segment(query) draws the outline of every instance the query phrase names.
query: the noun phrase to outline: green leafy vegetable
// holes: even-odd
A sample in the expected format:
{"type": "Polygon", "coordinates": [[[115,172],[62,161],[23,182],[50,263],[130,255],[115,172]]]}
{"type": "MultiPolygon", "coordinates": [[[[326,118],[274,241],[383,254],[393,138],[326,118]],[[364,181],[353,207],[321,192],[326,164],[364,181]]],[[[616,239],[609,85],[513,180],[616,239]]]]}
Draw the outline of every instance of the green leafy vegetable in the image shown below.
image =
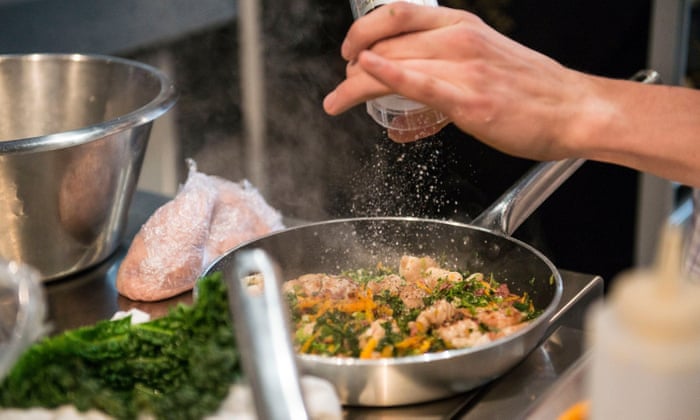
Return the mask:
{"type": "Polygon", "coordinates": [[[36,343],[26,351],[0,386],[0,406],[25,408],[32,407],[54,408],[66,404],[72,404],[82,411],[95,408],[119,419],[137,418],[140,414],[149,413],[157,418],[180,419],[198,419],[215,411],[228,393],[229,387],[242,374],[230,318],[226,288],[218,272],[198,281],[198,299],[194,305],[180,305],[171,309],[167,316],[146,323],[132,325],[129,318],[116,321],[102,321],[92,326],[71,330],[36,343]]]}

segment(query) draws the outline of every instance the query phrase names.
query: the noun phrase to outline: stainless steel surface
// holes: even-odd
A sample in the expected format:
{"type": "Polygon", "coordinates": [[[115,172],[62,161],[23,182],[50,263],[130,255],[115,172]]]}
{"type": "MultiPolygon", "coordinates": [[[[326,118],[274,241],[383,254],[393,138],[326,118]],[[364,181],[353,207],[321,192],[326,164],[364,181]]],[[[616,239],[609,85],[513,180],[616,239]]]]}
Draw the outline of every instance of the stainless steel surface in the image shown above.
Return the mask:
{"type": "Polygon", "coordinates": [[[266,162],[269,157],[266,151],[267,130],[266,123],[267,114],[266,110],[265,91],[266,70],[263,58],[263,39],[261,33],[260,5],[258,0],[242,0],[238,2],[240,17],[238,28],[240,39],[239,61],[241,70],[241,78],[240,82],[242,101],[242,110],[246,151],[249,157],[245,160],[246,170],[249,179],[265,196],[268,191],[269,183],[266,162]]]}
{"type": "Polygon", "coordinates": [[[554,385],[548,389],[546,393],[530,407],[526,410],[525,417],[533,420],[544,419],[553,419],[560,416],[576,404],[587,400],[586,389],[586,373],[590,367],[591,354],[585,351],[560,377],[554,385]]]}
{"type": "Polygon", "coordinates": [[[0,237],[0,256],[36,267],[43,280],[51,280],[92,266],[108,257],[118,246],[125,226],[127,210],[138,178],[152,123],[175,103],[176,97],[172,83],[157,69],[136,62],[104,56],[33,54],[0,56],[0,237]]]}
{"type": "Polygon", "coordinates": [[[234,327],[246,376],[252,388],[255,401],[256,411],[260,418],[281,420],[308,418],[299,380],[289,328],[290,320],[276,282],[280,277],[279,269],[260,249],[238,253],[230,270],[224,271],[223,276],[228,286],[229,303],[234,320],[234,327]],[[260,273],[270,287],[259,288],[248,284],[249,276],[260,273]]]}
{"type": "MultiPolygon", "coordinates": [[[[344,414],[347,419],[446,419],[458,418],[479,419],[503,418],[508,419],[521,418],[529,406],[540,400],[581,354],[582,316],[590,302],[601,297],[603,292],[603,283],[601,277],[562,270],[563,292],[559,307],[552,317],[554,331],[520,363],[500,377],[479,389],[426,403],[397,407],[346,407],[344,414]]],[[[122,245],[109,259],[94,268],[60,280],[44,284],[48,300],[49,320],[57,332],[110,318],[116,311],[137,308],[156,316],[165,314],[168,308],[181,302],[190,303],[192,299],[190,292],[162,302],[144,303],[134,302],[118,295],[114,285],[117,269],[133,236],[153,211],[166,202],[166,197],[137,190],[129,212],[129,221],[122,245]]]]}

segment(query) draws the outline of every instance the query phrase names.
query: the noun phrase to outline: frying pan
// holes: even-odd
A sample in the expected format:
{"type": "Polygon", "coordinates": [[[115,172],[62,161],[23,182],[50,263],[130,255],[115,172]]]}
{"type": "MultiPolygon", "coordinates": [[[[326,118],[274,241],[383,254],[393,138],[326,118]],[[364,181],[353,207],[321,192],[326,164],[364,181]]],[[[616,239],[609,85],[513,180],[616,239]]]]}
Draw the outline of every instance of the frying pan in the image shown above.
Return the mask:
{"type": "MultiPolygon", "coordinates": [[[[585,161],[579,159],[539,163],[470,224],[408,217],[382,217],[339,219],[293,227],[243,244],[229,251],[210,265],[203,274],[221,271],[229,286],[229,296],[244,367],[254,389],[257,407],[283,407],[284,413],[303,412],[304,406],[298,384],[298,372],[324,378],[334,384],[342,404],[361,406],[391,406],[425,402],[468,391],[499,377],[522,360],[544,339],[562,295],[562,278],[554,264],[535,248],[511,236],[524,220],[585,161]],[[530,295],[542,314],[514,334],[480,346],[399,358],[371,359],[342,358],[292,353],[287,315],[279,293],[280,282],[308,273],[337,273],[347,270],[372,267],[379,263],[389,266],[396,266],[402,254],[435,256],[447,267],[491,274],[500,282],[505,283],[513,293],[530,295]],[[278,287],[264,287],[260,295],[250,293],[245,286],[245,277],[254,272],[262,273],[267,285],[274,284],[278,287]]],[[[655,72],[635,75],[637,80],[649,83],[658,80],[655,72]]]]}
{"type": "MultiPolygon", "coordinates": [[[[279,283],[306,273],[337,273],[347,270],[372,267],[381,262],[386,266],[396,266],[401,255],[428,255],[438,258],[446,266],[491,274],[516,294],[528,293],[542,314],[517,333],[484,346],[407,357],[373,360],[307,355],[296,355],[296,361],[301,372],[327,379],[334,384],[342,403],[349,405],[376,406],[390,406],[429,401],[472,389],[499,376],[523,359],[542,339],[561,297],[562,283],[560,273],[544,255],[532,247],[510,236],[517,223],[524,220],[540,202],[581,165],[584,161],[564,161],[539,164],[500,199],[471,224],[405,217],[384,217],[341,219],[309,224],[291,228],[251,241],[232,250],[217,260],[204,273],[222,271],[225,279],[236,278],[228,283],[240,289],[229,287],[233,303],[246,293],[240,279],[253,272],[262,272],[267,284],[279,283]],[[280,269],[265,272],[267,258],[280,269]],[[255,255],[255,265],[249,261],[255,255]]],[[[275,336],[274,331],[263,332],[251,309],[237,308],[233,310],[237,331],[247,327],[238,324],[246,319],[254,325],[253,335],[238,341],[243,353],[255,354],[264,363],[255,370],[265,369],[276,355],[262,357],[259,350],[245,350],[245,345],[275,336]]],[[[266,313],[281,305],[273,301],[266,313]]],[[[278,348],[286,343],[270,344],[278,348]]],[[[278,318],[273,328],[283,321],[278,318]]]]}

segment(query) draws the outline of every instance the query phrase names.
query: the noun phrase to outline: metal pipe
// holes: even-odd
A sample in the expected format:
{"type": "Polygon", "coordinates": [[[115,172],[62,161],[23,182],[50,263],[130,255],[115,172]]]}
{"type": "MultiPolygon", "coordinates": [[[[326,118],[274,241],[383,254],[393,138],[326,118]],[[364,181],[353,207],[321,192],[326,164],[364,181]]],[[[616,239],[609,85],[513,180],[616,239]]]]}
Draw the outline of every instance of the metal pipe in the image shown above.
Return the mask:
{"type": "Polygon", "coordinates": [[[264,196],[268,189],[268,182],[265,168],[266,128],[265,117],[266,113],[265,100],[265,85],[264,80],[265,70],[262,55],[262,40],[260,36],[260,20],[259,2],[255,0],[240,0],[239,5],[239,17],[238,21],[240,45],[239,50],[239,59],[241,70],[242,111],[243,117],[246,171],[247,177],[264,196]]]}

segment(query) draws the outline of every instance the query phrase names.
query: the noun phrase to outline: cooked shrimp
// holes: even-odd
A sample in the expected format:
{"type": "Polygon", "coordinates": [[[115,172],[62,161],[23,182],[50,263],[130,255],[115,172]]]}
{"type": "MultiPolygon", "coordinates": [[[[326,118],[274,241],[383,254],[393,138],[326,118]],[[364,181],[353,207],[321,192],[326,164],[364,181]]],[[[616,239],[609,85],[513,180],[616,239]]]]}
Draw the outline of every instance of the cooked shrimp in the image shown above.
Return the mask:
{"type": "Polygon", "coordinates": [[[400,298],[404,304],[408,309],[413,309],[422,307],[424,305],[423,301],[428,295],[429,297],[429,292],[423,288],[420,287],[414,283],[407,283],[402,289],[399,294],[400,298]]]}
{"type": "Polygon", "coordinates": [[[442,299],[420,312],[420,313],[416,319],[416,322],[421,324],[426,327],[437,327],[442,325],[447,322],[452,320],[458,312],[456,307],[452,304],[443,299],[442,299]]]}
{"type": "Polygon", "coordinates": [[[285,282],[282,289],[284,293],[292,293],[303,296],[315,296],[333,299],[345,299],[357,296],[360,286],[352,280],[346,277],[326,274],[305,274],[295,279],[285,282]]]}
{"type": "Polygon", "coordinates": [[[420,284],[431,290],[435,288],[440,281],[447,281],[451,283],[462,281],[463,277],[460,273],[440,268],[435,260],[429,257],[425,257],[403,256],[400,261],[399,273],[407,282],[420,284]]]}
{"type": "Polygon", "coordinates": [[[375,295],[381,294],[382,292],[387,291],[392,295],[399,295],[402,289],[406,285],[406,281],[399,276],[395,274],[391,274],[381,278],[380,280],[376,281],[371,281],[367,283],[367,288],[375,295]]]}
{"type": "Polygon", "coordinates": [[[437,332],[440,338],[451,347],[455,348],[472,347],[480,344],[484,344],[490,342],[491,338],[480,330],[478,323],[471,319],[467,318],[445,326],[438,328],[437,332]]]}
{"type": "Polygon", "coordinates": [[[425,274],[423,278],[423,283],[431,289],[436,288],[440,281],[446,281],[450,283],[458,282],[463,280],[463,277],[460,273],[440,268],[435,267],[431,267],[425,270],[425,274]]]}
{"type": "Polygon", "coordinates": [[[431,257],[418,257],[406,255],[401,257],[399,268],[399,274],[410,283],[414,283],[420,281],[425,277],[426,271],[429,268],[438,267],[438,264],[431,257]]]}
{"type": "Polygon", "coordinates": [[[523,313],[511,307],[495,310],[481,309],[476,311],[476,319],[481,323],[487,326],[491,329],[499,330],[507,327],[521,323],[523,320],[523,313]]]}

